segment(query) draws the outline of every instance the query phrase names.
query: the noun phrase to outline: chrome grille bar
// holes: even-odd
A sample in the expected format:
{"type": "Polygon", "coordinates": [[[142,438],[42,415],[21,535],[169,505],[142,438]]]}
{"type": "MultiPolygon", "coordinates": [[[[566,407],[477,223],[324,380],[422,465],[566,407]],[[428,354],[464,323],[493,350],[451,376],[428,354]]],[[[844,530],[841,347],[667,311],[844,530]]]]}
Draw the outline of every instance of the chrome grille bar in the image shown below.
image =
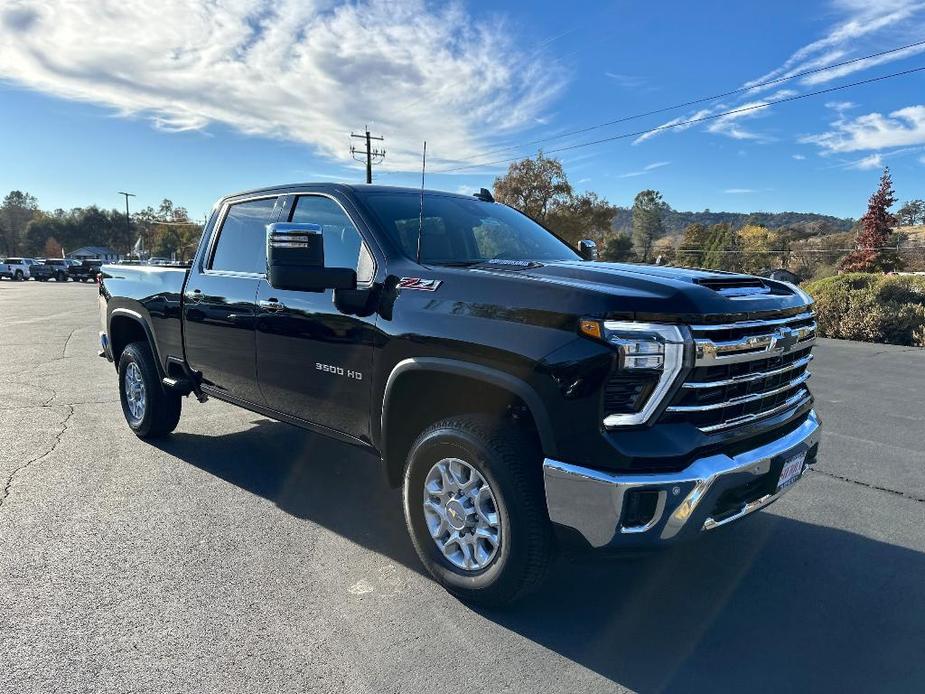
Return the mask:
{"type": "Polygon", "coordinates": [[[777,319],[760,320],[744,321],[731,323],[710,325],[711,324],[699,325],[691,325],[690,329],[695,332],[700,332],[724,330],[733,330],[745,328],[760,327],[779,325],[807,320],[814,318],[814,312],[806,312],[789,317],[777,319]]]}
{"type": "Polygon", "coordinates": [[[811,353],[806,356],[782,367],[770,370],[741,375],[731,378],[721,380],[704,382],[697,381],[687,382],[681,385],[683,389],[704,389],[721,387],[754,381],[785,373],[807,366],[814,357],[811,353]]]}
{"type": "Polygon", "coordinates": [[[729,428],[754,421],[780,413],[792,408],[794,409],[804,404],[810,400],[811,396],[808,390],[804,388],[777,406],[761,412],[749,414],[727,420],[718,424],[700,427],[701,431],[708,433],[729,428]]]}
{"type": "Polygon", "coordinates": [[[805,384],[810,377],[807,367],[813,358],[811,351],[817,336],[815,314],[809,309],[795,315],[717,324],[690,325],[695,349],[695,359],[689,379],[681,385],[665,413],[673,421],[690,419],[703,432],[710,433],[735,427],[797,409],[813,399],[805,384]],[[748,392],[753,388],[765,388],[760,392],[748,392]]]}
{"type": "Polygon", "coordinates": [[[696,366],[718,363],[727,364],[764,358],[770,355],[782,354],[786,351],[810,346],[815,343],[816,323],[811,324],[792,329],[791,334],[786,336],[777,332],[743,337],[737,340],[723,341],[714,341],[708,338],[695,338],[696,366]],[[794,335],[797,341],[788,345],[784,340],[788,340],[794,335]]]}
{"type": "Polygon", "coordinates": [[[769,390],[737,397],[733,398],[717,403],[712,403],[704,405],[674,405],[667,408],[667,412],[700,412],[720,409],[746,403],[751,402],[782,393],[792,389],[806,382],[809,378],[811,374],[805,371],[803,374],[783,385],[769,390]]]}

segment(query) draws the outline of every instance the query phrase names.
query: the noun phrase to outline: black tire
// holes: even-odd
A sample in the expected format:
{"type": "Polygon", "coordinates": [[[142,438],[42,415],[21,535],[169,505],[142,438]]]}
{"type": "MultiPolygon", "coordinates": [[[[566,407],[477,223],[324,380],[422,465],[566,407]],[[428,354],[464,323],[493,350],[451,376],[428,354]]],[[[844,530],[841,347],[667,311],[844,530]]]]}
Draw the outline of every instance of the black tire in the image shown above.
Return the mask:
{"type": "Polygon", "coordinates": [[[23,270],[17,270],[15,271],[14,280],[17,281],[23,281],[24,279],[24,275],[22,271],[23,270]]]}
{"type": "Polygon", "coordinates": [[[555,556],[555,544],[546,506],[542,474],[542,457],[531,437],[512,421],[480,415],[464,415],[445,419],[430,426],[417,438],[410,450],[403,481],[403,504],[407,527],[415,548],[423,564],[438,583],[460,599],[475,603],[498,606],[510,603],[539,586],[545,578],[555,556]],[[472,571],[459,568],[446,558],[431,536],[423,510],[424,484],[431,469],[437,462],[447,458],[458,458],[475,468],[492,489],[500,525],[500,543],[492,560],[482,570],[472,571]]]}
{"type": "Polygon", "coordinates": [[[57,272],[56,277],[55,276],[56,282],[62,282],[66,281],[66,277],[65,273],[61,272],[57,272]]]}
{"type": "Polygon", "coordinates": [[[181,414],[181,396],[163,388],[152,352],[147,342],[134,342],[126,346],[119,359],[119,385],[120,399],[124,416],[129,426],[138,437],[143,439],[154,438],[168,434],[176,428],[181,414]],[[126,385],[127,374],[132,365],[136,366],[143,384],[145,403],[140,417],[135,417],[130,408],[126,385]]]}

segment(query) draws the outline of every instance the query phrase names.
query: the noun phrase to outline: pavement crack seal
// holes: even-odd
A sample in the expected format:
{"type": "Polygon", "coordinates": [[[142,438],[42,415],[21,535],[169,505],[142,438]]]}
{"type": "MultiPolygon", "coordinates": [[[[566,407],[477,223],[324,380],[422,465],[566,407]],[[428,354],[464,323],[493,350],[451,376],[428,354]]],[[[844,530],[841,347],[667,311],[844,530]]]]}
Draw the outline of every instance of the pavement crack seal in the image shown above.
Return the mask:
{"type": "Polygon", "coordinates": [[[67,348],[69,343],[71,339],[74,335],[80,328],[76,328],[71,330],[66,339],[61,353],[61,359],[66,358],[67,348]]]}
{"type": "Polygon", "coordinates": [[[897,490],[850,478],[816,468],[810,468],[811,472],[867,488],[888,493],[897,496],[921,503],[925,503],[925,498],[897,490]]]}
{"type": "Polygon", "coordinates": [[[47,451],[25,462],[12,470],[8,476],[0,494],[0,507],[2,507],[5,501],[9,496],[13,482],[17,475],[28,468],[32,465],[42,460],[54,452],[60,443],[64,434],[68,429],[70,420],[74,414],[75,410],[72,405],[63,405],[61,406],[67,408],[67,412],[61,424],[61,428],[57,433],[51,446],[47,451]]]}

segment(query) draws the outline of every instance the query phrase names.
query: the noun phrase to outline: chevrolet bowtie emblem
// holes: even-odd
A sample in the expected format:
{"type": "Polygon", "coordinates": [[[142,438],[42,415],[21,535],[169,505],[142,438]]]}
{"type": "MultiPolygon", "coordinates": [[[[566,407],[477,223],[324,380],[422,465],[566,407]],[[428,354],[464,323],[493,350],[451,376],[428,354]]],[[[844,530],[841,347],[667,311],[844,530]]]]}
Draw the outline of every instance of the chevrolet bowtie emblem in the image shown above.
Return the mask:
{"type": "Polygon", "coordinates": [[[776,351],[782,353],[786,353],[790,351],[798,341],[798,334],[790,328],[783,327],[777,329],[772,336],[769,351],[776,351]]]}

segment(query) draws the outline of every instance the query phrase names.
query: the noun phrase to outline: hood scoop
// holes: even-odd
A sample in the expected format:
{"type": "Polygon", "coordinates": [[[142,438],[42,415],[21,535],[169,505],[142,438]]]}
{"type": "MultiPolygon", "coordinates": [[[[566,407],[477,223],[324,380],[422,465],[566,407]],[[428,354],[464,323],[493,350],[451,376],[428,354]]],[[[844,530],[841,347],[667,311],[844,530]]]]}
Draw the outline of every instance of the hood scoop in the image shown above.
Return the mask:
{"type": "Polygon", "coordinates": [[[758,295],[772,294],[772,288],[761,279],[757,277],[737,276],[728,277],[710,277],[698,279],[694,281],[701,286],[711,289],[728,298],[745,298],[758,295]]]}

